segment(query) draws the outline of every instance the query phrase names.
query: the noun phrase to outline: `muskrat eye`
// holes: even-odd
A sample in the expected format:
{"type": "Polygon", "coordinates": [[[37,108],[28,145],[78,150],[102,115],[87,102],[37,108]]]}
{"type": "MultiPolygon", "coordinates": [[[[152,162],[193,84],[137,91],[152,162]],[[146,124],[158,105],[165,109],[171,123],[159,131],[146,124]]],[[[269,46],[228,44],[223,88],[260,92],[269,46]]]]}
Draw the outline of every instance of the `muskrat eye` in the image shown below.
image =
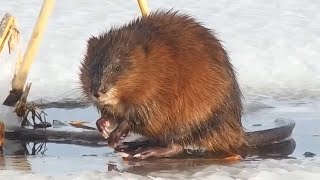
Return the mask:
{"type": "Polygon", "coordinates": [[[120,71],[120,66],[118,64],[115,68],[115,71],[120,71]]]}

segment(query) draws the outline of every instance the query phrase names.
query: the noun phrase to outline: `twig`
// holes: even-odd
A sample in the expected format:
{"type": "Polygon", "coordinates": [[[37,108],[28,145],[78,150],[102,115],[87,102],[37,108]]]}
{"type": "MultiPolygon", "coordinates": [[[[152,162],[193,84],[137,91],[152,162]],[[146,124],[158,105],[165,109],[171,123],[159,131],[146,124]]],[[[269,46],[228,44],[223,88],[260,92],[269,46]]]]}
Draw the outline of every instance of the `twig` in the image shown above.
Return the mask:
{"type": "Polygon", "coordinates": [[[15,41],[19,39],[19,33],[17,30],[15,23],[15,19],[11,14],[7,13],[6,13],[4,17],[2,19],[0,23],[0,52],[1,52],[5,44],[8,42],[9,47],[9,53],[11,53],[11,49],[10,48],[14,48],[14,43],[9,41],[15,41]],[[10,38],[13,36],[14,36],[14,38],[10,38]]]}
{"type": "Polygon", "coordinates": [[[32,63],[33,63],[35,55],[36,55],[38,48],[39,50],[40,41],[43,35],[46,24],[49,17],[52,12],[55,1],[56,0],[44,0],[44,2],[40,12],[30,40],[29,41],[26,51],[23,57],[23,60],[19,69],[19,70],[12,80],[12,89],[3,104],[8,106],[12,106],[18,102],[22,94],[25,83],[32,63]]]}
{"type": "Polygon", "coordinates": [[[147,0],[138,0],[139,7],[141,12],[143,16],[147,16],[149,14],[148,3],[147,5],[147,0]]]}
{"type": "Polygon", "coordinates": [[[23,117],[26,113],[27,109],[26,105],[28,94],[29,94],[32,83],[28,83],[20,99],[16,105],[15,108],[15,112],[16,112],[18,116],[23,117]]]}
{"type": "Polygon", "coordinates": [[[47,124],[46,118],[47,114],[42,110],[38,108],[33,105],[25,105],[26,109],[26,112],[24,116],[23,117],[22,126],[24,126],[31,125],[34,129],[39,128],[45,128],[45,129],[50,126],[52,125],[48,123],[47,124]],[[36,122],[37,120],[40,121],[40,124],[37,124],[36,122]],[[30,122],[30,118],[32,118],[31,119],[33,123],[30,122]],[[31,117],[29,117],[30,115],[31,117]]]}
{"type": "Polygon", "coordinates": [[[38,19],[33,31],[31,39],[29,41],[28,46],[24,55],[22,64],[20,69],[16,77],[13,81],[13,89],[23,89],[27,76],[29,72],[30,68],[40,44],[40,41],[44,33],[45,27],[47,23],[49,17],[52,12],[55,0],[44,0],[44,2],[42,8],[38,17],[38,19]]]}
{"type": "Polygon", "coordinates": [[[37,127],[42,127],[46,128],[48,125],[46,121],[46,118],[47,114],[42,110],[36,107],[34,103],[30,105],[31,104],[27,104],[27,97],[29,93],[31,87],[31,83],[28,83],[26,87],[23,94],[17,104],[15,110],[18,116],[23,117],[23,119],[21,125],[22,126],[29,126],[29,125],[33,126],[34,130],[37,127]],[[31,120],[32,118],[33,123],[30,123],[29,115],[31,115],[31,120]],[[41,124],[37,124],[35,120],[39,120],[41,124]]]}

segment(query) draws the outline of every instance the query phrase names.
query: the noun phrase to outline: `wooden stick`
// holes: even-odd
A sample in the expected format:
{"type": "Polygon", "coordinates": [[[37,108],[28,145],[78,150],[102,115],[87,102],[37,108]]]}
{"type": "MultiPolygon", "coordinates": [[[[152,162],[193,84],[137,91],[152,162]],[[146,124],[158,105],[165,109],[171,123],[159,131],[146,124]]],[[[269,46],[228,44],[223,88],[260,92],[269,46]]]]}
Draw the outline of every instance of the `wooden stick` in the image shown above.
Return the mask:
{"type": "Polygon", "coordinates": [[[3,103],[3,105],[10,106],[14,106],[20,99],[23,93],[23,89],[30,69],[31,65],[32,64],[37,51],[39,47],[40,41],[43,35],[44,30],[48,19],[50,15],[52,12],[55,0],[44,0],[44,2],[38,17],[35,27],[34,27],[32,35],[29,41],[28,46],[24,55],[23,59],[21,63],[22,64],[18,63],[16,64],[21,66],[20,67],[16,72],[13,78],[12,83],[12,89],[7,97],[3,103]]]}
{"type": "MultiPolygon", "coordinates": [[[[107,140],[97,131],[83,131],[79,132],[71,131],[49,130],[45,130],[39,129],[37,130],[20,128],[13,131],[9,131],[5,133],[7,140],[13,140],[23,142],[48,143],[67,144],[71,144],[87,146],[96,147],[103,147],[107,146],[107,140]]],[[[255,155],[264,156],[269,156],[272,154],[278,154],[278,156],[286,156],[292,154],[295,149],[296,145],[294,139],[290,138],[287,138],[282,141],[270,143],[265,145],[257,146],[253,147],[251,146],[239,149],[239,153],[242,154],[251,156],[255,155]]],[[[194,151],[191,149],[182,155],[183,159],[201,158],[202,160],[207,159],[211,159],[219,157],[221,155],[220,152],[204,152],[194,151]]],[[[139,139],[140,138],[130,133],[127,138],[123,141],[127,142],[131,142],[139,139]]]]}
{"type": "MultiPolygon", "coordinates": [[[[106,140],[101,134],[98,130],[73,131],[67,130],[59,130],[58,128],[42,129],[35,129],[18,128],[14,130],[6,132],[6,138],[14,140],[26,141],[49,142],[73,143],[92,144],[105,144],[106,140]]],[[[278,119],[274,121],[274,127],[267,128],[262,130],[258,130],[246,132],[248,135],[248,146],[255,147],[259,144],[264,144],[260,142],[256,142],[253,138],[253,134],[264,135],[262,134],[272,133],[277,131],[279,132],[274,134],[278,134],[283,131],[282,136],[267,137],[264,141],[266,146],[273,142],[279,142],[284,141],[290,138],[294,129],[295,125],[295,121],[291,120],[283,119],[278,119]]],[[[130,133],[126,139],[126,140],[138,138],[134,134],[130,133]]]]}
{"type": "Polygon", "coordinates": [[[30,90],[32,83],[28,83],[30,84],[27,84],[25,89],[21,97],[19,102],[16,104],[15,109],[16,114],[20,117],[23,117],[25,115],[26,111],[26,107],[27,97],[30,91],[30,90]]]}
{"type": "Polygon", "coordinates": [[[13,25],[14,27],[15,22],[15,18],[10,14],[8,13],[7,12],[1,21],[0,26],[0,54],[5,44],[8,42],[12,32],[11,29],[13,25]]]}
{"type": "Polygon", "coordinates": [[[12,88],[18,90],[23,90],[30,68],[39,47],[40,41],[43,35],[47,21],[49,17],[52,12],[54,6],[55,0],[44,0],[44,2],[35,26],[30,40],[29,41],[28,46],[24,55],[22,64],[21,65],[21,69],[20,67],[19,71],[13,80],[12,88]]]}
{"type": "Polygon", "coordinates": [[[85,145],[94,144],[98,145],[99,144],[105,146],[107,141],[106,140],[100,133],[100,132],[96,130],[84,131],[77,132],[73,131],[68,131],[52,130],[46,129],[48,130],[40,129],[35,130],[31,129],[19,128],[14,131],[7,131],[6,134],[6,138],[12,140],[28,141],[45,142],[52,142],[59,143],[57,142],[68,144],[81,144],[85,145]]]}
{"type": "Polygon", "coordinates": [[[147,16],[149,14],[148,3],[147,5],[147,0],[138,0],[138,5],[139,3],[140,10],[143,16],[147,16]]]}

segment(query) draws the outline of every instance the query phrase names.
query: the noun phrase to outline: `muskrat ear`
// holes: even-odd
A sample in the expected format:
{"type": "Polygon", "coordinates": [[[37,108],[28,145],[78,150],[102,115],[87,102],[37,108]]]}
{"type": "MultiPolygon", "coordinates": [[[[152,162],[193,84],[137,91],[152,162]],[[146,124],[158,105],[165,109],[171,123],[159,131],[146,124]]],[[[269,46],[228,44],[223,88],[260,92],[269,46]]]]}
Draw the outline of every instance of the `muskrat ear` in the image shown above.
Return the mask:
{"type": "Polygon", "coordinates": [[[88,46],[92,46],[93,47],[97,45],[98,43],[98,38],[92,35],[91,36],[91,37],[87,40],[88,46]]]}
{"type": "Polygon", "coordinates": [[[134,46],[133,52],[129,53],[135,57],[132,58],[138,59],[145,60],[148,56],[150,52],[150,48],[148,46],[144,45],[139,45],[135,47],[134,46]]]}

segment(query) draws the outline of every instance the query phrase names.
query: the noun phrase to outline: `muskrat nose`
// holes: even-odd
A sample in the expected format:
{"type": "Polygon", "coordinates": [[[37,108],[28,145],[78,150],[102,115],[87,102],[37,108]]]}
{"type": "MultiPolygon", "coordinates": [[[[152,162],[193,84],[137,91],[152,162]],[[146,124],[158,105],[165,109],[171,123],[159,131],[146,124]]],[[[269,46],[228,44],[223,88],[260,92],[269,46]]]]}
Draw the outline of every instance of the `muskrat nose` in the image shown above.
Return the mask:
{"type": "Polygon", "coordinates": [[[103,94],[107,93],[107,90],[104,88],[99,91],[103,94]]]}
{"type": "Polygon", "coordinates": [[[100,97],[99,93],[94,93],[94,95],[93,93],[94,97],[99,98],[100,97]]]}

